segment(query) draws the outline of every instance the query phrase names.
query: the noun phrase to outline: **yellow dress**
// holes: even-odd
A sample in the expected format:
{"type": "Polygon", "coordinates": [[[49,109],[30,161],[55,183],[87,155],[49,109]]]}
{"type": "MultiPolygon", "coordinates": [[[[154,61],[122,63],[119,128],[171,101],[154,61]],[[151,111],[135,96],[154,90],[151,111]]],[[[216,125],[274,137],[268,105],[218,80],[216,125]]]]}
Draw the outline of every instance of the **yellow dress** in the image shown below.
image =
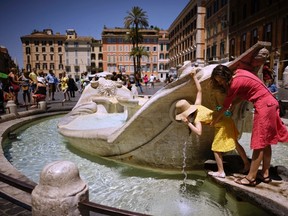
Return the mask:
{"type": "Polygon", "coordinates": [[[66,77],[64,77],[60,80],[61,84],[61,89],[62,91],[66,91],[68,88],[68,78],[66,77]]]}
{"type": "MultiPolygon", "coordinates": [[[[211,150],[213,151],[220,152],[227,152],[235,149],[238,135],[239,133],[233,120],[231,117],[224,116],[219,122],[215,124],[215,132],[214,139],[213,141],[211,150]]],[[[208,124],[212,121],[213,117],[213,111],[201,105],[197,105],[197,113],[194,122],[199,122],[199,121],[204,124],[208,124]]]]}

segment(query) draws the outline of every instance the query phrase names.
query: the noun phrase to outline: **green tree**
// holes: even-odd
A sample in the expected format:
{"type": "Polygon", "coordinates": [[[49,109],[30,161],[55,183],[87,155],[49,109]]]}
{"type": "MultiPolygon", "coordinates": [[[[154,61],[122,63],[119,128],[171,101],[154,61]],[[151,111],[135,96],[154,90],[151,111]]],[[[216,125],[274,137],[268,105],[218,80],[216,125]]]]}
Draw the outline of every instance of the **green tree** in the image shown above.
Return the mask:
{"type": "MultiPolygon", "coordinates": [[[[131,39],[134,51],[132,49],[132,53],[139,49],[139,44],[141,41],[141,35],[139,32],[140,28],[141,29],[149,27],[147,14],[144,10],[137,6],[134,7],[132,7],[131,11],[126,12],[129,14],[124,18],[124,24],[125,28],[127,28],[131,29],[129,33],[132,33],[130,37],[131,39]]],[[[134,63],[134,73],[139,73],[140,71],[140,58],[141,60],[140,52],[135,52],[139,54],[135,56],[133,55],[132,54],[133,58],[136,58],[136,68],[134,63]]]]}
{"type": "Polygon", "coordinates": [[[140,76],[141,74],[140,75],[141,64],[141,60],[142,56],[146,56],[147,57],[149,58],[150,54],[145,48],[146,47],[140,46],[137,48],[135,46],[135,49],[134,47],[130,53],[130,57],[137,58],[140,56],[141,56],[138,60],[137,63],[137,68],[140,69],[136,72],[139,73],[140,76]]]}

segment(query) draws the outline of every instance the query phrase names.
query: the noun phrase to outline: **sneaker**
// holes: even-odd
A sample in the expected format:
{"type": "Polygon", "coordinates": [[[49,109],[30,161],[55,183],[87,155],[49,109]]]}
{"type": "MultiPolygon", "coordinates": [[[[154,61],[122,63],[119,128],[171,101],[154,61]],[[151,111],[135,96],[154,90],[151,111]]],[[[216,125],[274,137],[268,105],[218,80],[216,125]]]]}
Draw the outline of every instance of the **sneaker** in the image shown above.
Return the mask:
{"type": "Polygon", "coordinates": [[[225,178],[226,176],[225,172],[220,173],[218,172],[209,171],[208,174],[209,175],[214,177],[225,178]]]}

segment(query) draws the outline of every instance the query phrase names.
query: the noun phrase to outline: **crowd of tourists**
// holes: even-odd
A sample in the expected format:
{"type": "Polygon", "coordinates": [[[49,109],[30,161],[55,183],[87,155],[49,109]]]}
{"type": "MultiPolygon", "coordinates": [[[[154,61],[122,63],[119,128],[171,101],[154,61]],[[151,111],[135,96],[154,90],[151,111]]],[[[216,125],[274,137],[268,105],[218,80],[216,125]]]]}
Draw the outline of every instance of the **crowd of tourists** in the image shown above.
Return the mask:
{"type": "Polygon", "coordinates": [[[42,70],[38,70],[34,67],[30,73],[24,69],[20,72],[15,68],[11,68],[9,74],[6,76],[2,76],[0,80],[0,112],[5,113],[5,103],[11,100],[15,102],[16,105],[30,106],[30,108],[36,108],[39,101],[55,101],[55,92],[63,92],[63,98],[58,98],[58,100],[66,101],[67,100],[71,100],[71,98],[75,97],[75,94],[78,90],[78,85],[74,79],[71,75],[67,76],[65,72],[63,72],[57,77],[53,71],[54,70],[49,70],[48,74],[44,73],[42,70]],[[20,104],[19,99],[22,94],[23,104],[20,104]]]}

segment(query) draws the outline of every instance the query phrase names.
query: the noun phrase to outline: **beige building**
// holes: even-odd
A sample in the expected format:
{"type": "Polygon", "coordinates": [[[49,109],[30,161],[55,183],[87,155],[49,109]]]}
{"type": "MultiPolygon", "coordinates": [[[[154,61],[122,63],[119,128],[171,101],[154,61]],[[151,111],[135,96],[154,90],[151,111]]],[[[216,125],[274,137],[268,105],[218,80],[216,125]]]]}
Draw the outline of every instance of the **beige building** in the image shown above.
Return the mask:
{"type": "Polygon", "coordinates": [[[159,58],[158,59],[158,77],[161,82],[164,82],[168,76],[169,74],[169,44],[168,31],[164,30],[160,30],[159,32],[158,47],[158,54],[159,58]]]}
{"type": "Polygon", "coordinates": [[[206,45],[205,50],[205,64],[216,63],[223,63],[229,61],[229,27],[228,23],[229,17],[229,0],[216,1],[214,0],[207,0],[206,3],[206,23],[205,27],[206,31],[205,41],[206,45]]]}
{"type": "Polygon", "coordinates": [[[170,67],[175,67],[179,64],[183,64],[184,61],[188,60],[205,64],[226,62],[239,56],[258,41],[269,41],[273,46],[269,48],[271,53],[270,60],[270,67],[277,71],[281,80],[284,69],[288,64],[288,6],[287,1],[283,0],[245,0],[241,1],[235,0],[205,0],[207,1],[190,0],[186,6],[174,21],[169,28],[169,33],[170,49],[169,53],[170,57],[170,67]]]}
{"type": "MultiPolygon", "coordinates": [[[[104,28],[102,32],[103,60],[103,70],[110,72],[120,72],[128,74],[134,73],[134,67],[133,58],[129,56],[132,49],[132,45],[128,39],[129,35],[129,29],[121,28],[104,28]]],[[[169,71],[168,66],[168,47],[169,49],[168,40],[168,36],[167,31],[160,31],[153,29],[141,29],[140,32],[143,37],[143,42],[138,45],[144,47],[147,52],[148,52],[150,57],[142,56],[141,61],[141,70],[142,76],[147,73],[148,77],[152,72],[158,79],[162,80],[166,79],[169,71]]]]}
{"type": "Polygon", "coordinates": [[[230,13],[229,24],[229,35],[230,45],[229,50],[230,56],[238,56],[258,41],[267,41],[271,42],[271,47],[267,48],[270,50],[270,67],[279,72],[275,74],[281,79],[284,69],[288,64],[288,5],[286,0],[268,0],[264,1],[254,0],[242,0],[244,1],[231,0],[229,9],[230,13]]]}
{"type": "Polygon", "coordinates": [[[60,35],[60,33],[53,34],[53,31],[50,29],[45,29],[42,31],[38,31],[34,30],[30,35],[22,36],[21,38],[23,54],[23,67],[28,71],[32,71],[32,68],[36,68],[38,71],[41,70],[45,73],[49,73],[48,72],[51,68],[57,76],[65,69],[65,53],[64,44],[66,39],[66,35],[60,35]]]}
{"type": "Polygon", "coordinates": [[[170,48],[169,52],[170,60],[170,67],[176,67],[180,64],[183,64],[183,62],[188,60],[194,63],[196,62],[200,65],[204,65],[205,61],[205,19],[206,9],[204,3],[206,1],[195,0],[191,0],[181,12],[178,16],[169,27],[169,36],[170,48]]]}
{"type": "Polygon", "coordinates": [[[91,73],[94,74],[98,72],[104,71],[103,70],[103,60],[102,45],[102,41],[100,40],[92,39],[91,48],[91,73]]]}

